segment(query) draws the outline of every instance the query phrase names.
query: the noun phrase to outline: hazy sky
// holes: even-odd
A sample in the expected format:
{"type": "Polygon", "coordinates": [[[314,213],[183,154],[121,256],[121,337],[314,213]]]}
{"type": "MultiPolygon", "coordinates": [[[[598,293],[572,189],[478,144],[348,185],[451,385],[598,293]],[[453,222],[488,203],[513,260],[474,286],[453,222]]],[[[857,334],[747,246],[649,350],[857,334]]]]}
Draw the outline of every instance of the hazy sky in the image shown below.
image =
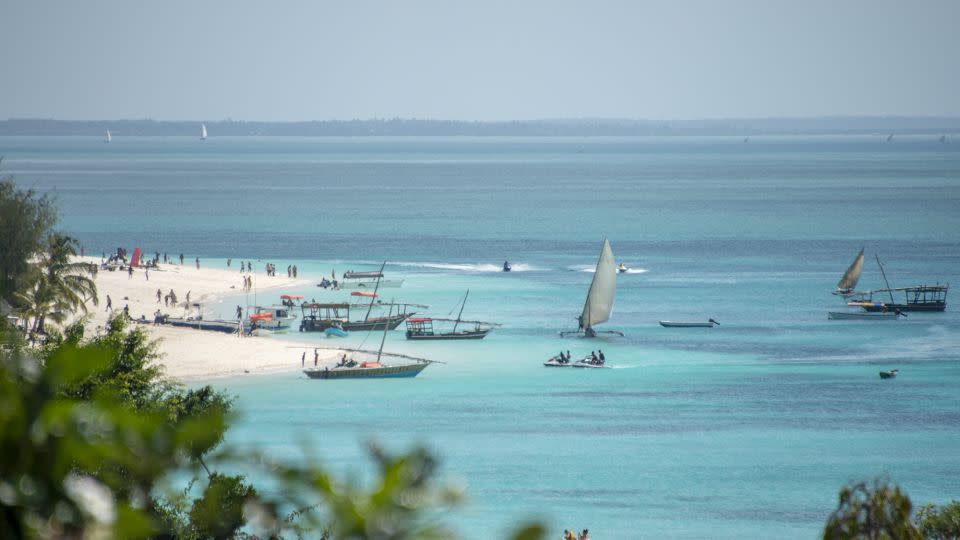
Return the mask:
{"type": "Polygon", "coordinates": [[[390,117],[483,120],[594,117],[670,119],[834,115],[960,115],[960,0],[626,1],[380,1],[106,1],[0,0],[0,116],[75,119],[151,118],[169,120],[187,119],[310,120],[390,117]]]}

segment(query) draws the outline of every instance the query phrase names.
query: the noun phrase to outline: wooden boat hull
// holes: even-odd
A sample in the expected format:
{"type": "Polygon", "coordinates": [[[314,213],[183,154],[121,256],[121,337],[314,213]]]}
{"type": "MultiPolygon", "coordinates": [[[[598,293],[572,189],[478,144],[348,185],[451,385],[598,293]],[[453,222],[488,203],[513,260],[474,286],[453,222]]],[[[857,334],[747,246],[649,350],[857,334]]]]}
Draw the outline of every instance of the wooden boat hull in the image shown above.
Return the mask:
{"type": "MultiPolygon", "coordinates": [[[[344,281],[338,282],[338,287],[342,289],[347,289],[372,290],[378,287],[376,280],[363,280],[361,281],[344,281]]],[[[397,288],[401,287],[404,280],[383,280],[381,279],[379,283],[379,288],[397,288]]]]}
{"type": "Polygon", "coordinates": [[[694,321],[690,322],[676,321],[659,321],[659,324],[664,327],[679,328],[698,328],[702,327],[711,328],[716,325],[711,322],[704,322],[694,321]]]}
{"type": "Polygon", "coordinates": [[[333,328],[335,323],[339,323],[342,329],[346,331],[357,331],[388,330],[394,330],[411,314],[401,314],[388,317],[382,317],[374,318],[364,321],[344,321],[325,319],[314,319],[309,317],[305,318],[301,321],[300,332],[325,332],[328,328],[333,328]]]}
{"type": "Polygon", "coordinates": [[[833,320],[895,320],[899,317],[896,312],[890,311],[888,312],[828,312],[828,319],[833,320]]]}
{"type": "Polygon", "coordinates": [[[898,310],[902,312],[944,312],[946,307],[946,302],[938,302],[934,303],[909,303],[905,304],[859,303],[854,304],[868,312],[894,312],[898,310]]]}
{"type": "Polygon", "coordinates": [[[238,327],[239,323],[235,321],[211,320],[189,320],[177,318],[168,318],[164,319],[168,325],[179,327],[191,328],[200,330],[213,331],[231,334],[238,332],[238,327]]]}
{"type": "Polygon", "coordinates": [[[483,339],[490,330],[473,331],[452,332],[442,333],[418,333],[408,330],[406,333],[406,340],[474,340],[483,339]]]}
{"type": "Polygon", "coordinates": [[[317,368],[304,370],[304,372],[310,379],[356,379],[379,378],[410,378],[415,377],[429,365],[428,363],[418,363],[398,366],[385,366],[370,368],[352,367],[354,368],[327,368],[321,369],[317,368]]]}

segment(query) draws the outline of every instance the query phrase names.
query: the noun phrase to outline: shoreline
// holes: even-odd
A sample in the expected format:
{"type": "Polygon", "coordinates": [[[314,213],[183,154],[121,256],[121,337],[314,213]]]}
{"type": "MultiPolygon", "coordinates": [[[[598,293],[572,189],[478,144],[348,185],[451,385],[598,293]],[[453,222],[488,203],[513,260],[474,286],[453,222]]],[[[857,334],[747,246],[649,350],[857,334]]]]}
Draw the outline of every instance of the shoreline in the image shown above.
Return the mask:
{"type": "MultiPolygon", "coordinates": [[[[127,306],[131,319],[146,318],[147,323],[133,323],[144,330],[151,340],[156,342],[160,358],[155,362],[163,367],[164,376],[182,383],[225,378],[247,374],[275,373],[300,369],[296,364],[298,357],[305,357],[304,365],[313,366],[311,349],[317,348],[318,366],[332,366],[344,351],[321,348],[315,343],[273,339],[268,336],[247,336],[153,324],[153,314],[157,309],[172,316],[181,316],[192,310],[186,308],[186,295],[189,290],[191,304],[212,304],[225,298],[243,293],[241,276],[252,275],[258,291],[298,286],[311,281],[302,277],[290,278],[283,275],[267,276],[263,268],[240,274],[238,265],[231,268],[205,268],[201,262],[200,269],[192,262],[183,264],[161,263],[156,269],[135,268],[131,276],[126,270],[110,271],[99,268],[96,278],[99,306],[90,305],[86,329],[91,332],[102,331],[111,315],[127,306]],[[162,299],[171,290],[175,291],[178,301],[176,306],[165,306],[162,299]],[[112,311],[106,308],[108,294],[112,302],[112,311]],[[161,290],[161,301],[157,300],[157,289],[161,290]]],[[[85,256],[74,259],[99,265],[102,260],[98,257],[85,256]]]]}

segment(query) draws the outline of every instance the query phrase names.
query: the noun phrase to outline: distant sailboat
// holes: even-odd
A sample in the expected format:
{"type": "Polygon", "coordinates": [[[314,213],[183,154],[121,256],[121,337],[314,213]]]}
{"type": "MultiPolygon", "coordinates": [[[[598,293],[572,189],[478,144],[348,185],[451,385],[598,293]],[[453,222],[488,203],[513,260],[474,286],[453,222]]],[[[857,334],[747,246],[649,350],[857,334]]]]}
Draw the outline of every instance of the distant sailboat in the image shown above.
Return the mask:
{"type": "Polygon", "coordinates": [[[204,123],[201,126],[201,132],[200,139],[202,140],[206,140],[208,135],[207,133],[207,129],[204,123]]]}
{"type": "MultiPolygon", "coordinates": [[[[609,242],[605,237],[589,291],[581,314],[578,319],[580,328],[575,332],[561,332],[561,335],[583,333],[585,337],[595,337],[597,332],[593,327],[608,320],[612,311],[615,293],[617,269],[609,242]]],[[[605,333],[614,333],[622,336],[622,332],[609,331],[605,333]]]]}
{"type": "Polygon", "coordinates": [[[940,139],[939,137],[939,142],[941,143],[945,143],[946,141],[946,135],[941,135],[940,139]]]}
{"type": "Polygon", "coordinates": [[[112,140],[111,132],[108,130],[107,129],[105,137],[105,141],[106,143],[110,143],[112,140]]]}
{"type": "Polygon", "coordinates": [[[837,289],[833,294],[847,296],[853,294],[862,272],[864,260],[864,249],[862,248],[855,259],[848,268],[837,285],[837,289]]]}
{"type": "Polygon", "coordinates": [[[891,134],[890,133],[886,139],[886,142],[891,142],[894,136],[892,133],[891,134]]]}

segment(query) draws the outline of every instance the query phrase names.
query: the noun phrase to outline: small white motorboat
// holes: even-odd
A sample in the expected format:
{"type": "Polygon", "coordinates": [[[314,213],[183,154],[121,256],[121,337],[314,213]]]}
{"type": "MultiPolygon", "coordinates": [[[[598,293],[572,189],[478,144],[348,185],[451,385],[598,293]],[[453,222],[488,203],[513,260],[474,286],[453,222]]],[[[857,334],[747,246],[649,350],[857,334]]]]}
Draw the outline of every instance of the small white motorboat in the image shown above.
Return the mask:
{"type": "Polygon", "coordinates": [[[707,327],[711,328],[714,326],[719,326],[718,322],[711,318],[706,321],[659,321],[659,324],[664,327],[692,328],[699,327],[707,327]]]}

